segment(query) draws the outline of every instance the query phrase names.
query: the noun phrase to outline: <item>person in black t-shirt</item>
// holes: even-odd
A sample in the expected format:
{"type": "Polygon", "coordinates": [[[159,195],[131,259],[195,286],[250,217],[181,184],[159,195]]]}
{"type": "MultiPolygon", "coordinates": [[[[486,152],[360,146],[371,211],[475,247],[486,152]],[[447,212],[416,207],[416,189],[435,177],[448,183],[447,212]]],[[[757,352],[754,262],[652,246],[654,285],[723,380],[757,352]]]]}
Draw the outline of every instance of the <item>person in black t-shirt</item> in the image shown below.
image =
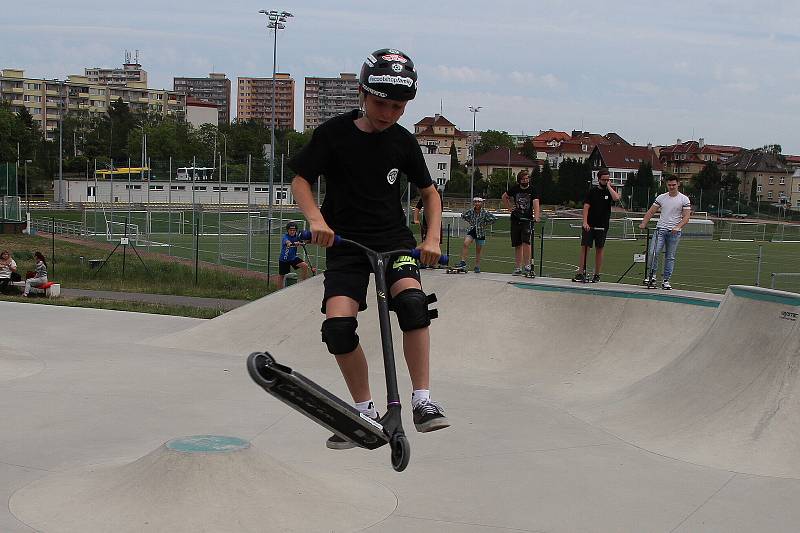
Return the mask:
{"type": "MultiPolygon", "coordinates": [[[[440,257],[441,201],[427,169],[419,144],[411,133],[397,123],[417,89],[417,74],[410,58],[400,50],[382,49],[369,55],[361,68],[359,94],[362,109],[330,119],[316,128],[310,141],[288,164],[297,174],[292,182],[293,194],[309,223],[313,242],[326,247],[327,266],[324,276],[322,339],[336,359],[357,409],[368,417],[377,418],[369,386],[367,361],[356,333],[358,312],[367,308],[366,295],[371,265],[362,251],[347,246],[331,247],[336,234],[379,251],[416,248],[417,244],[406,222],[398,177],[401,172],[420,190],[428,224],[426,237],[419,247],[421,263],[434,266],[440,257]],[[320,174],[326,179],[326,195],[320,210],[311,188],[320,174]]],[[[418,431],[427,432],[450,426],[440,405],[430,400],[429,351],[430,343],[427,298],[421,287],[419,267],[411,257],[400,255],[388,261],[387,278],[391,300],[403,333],[404,353],[412,383],[413,420],[418,431]]],[[[325,444],[332,449],[353,448],[354,444],[333,434],[325,444]]]]}
{"type": "Polygon", "coordinates": [[[524,271],[529,274],[531,270],[531,239],[532,219],[536,222],[540,221],[540,207],[538,194],[531,182],[528,171],[523,169],[517,176],[517,183],[502,194],[502,199],[505,205],[511,212],[511,243],[515,250],[515,268],[512,275],[521,275],[524,271]]]}
{"type": "MultiPolygon", "coordinates": [[[[416,224],[420,224],[420,232],[422,240],[424,241],[427,235],[428,223],[427,219],[425,215],[424,204],[422,196],[420,196],[413,210],[413,222],[416,224]]],[[[437,187],[436,191],[439,195],[441,203],[441,192],[437,187]]],[[[425,268],[425,264],[421,267],[425,268]]],[[[440,245],[441,243],[441,237],[440,239],[440,245]]]]}
{"type": "Polygon", "coordinates": [[[583,211],[580,264],[577,272],[572,281],[589,281],[586,275],[586,265],[589,248],[595,247],[595,272],[590,281],[593,283],[600,281],[600,274],[602,265],[604,248],[608,230],[613,202],[619,200],[620,196],[610,183],[610,174],[607,168],[601,168],[597,175],[598,183],[590,188],[587,192],[584,200],[583,211]]]}

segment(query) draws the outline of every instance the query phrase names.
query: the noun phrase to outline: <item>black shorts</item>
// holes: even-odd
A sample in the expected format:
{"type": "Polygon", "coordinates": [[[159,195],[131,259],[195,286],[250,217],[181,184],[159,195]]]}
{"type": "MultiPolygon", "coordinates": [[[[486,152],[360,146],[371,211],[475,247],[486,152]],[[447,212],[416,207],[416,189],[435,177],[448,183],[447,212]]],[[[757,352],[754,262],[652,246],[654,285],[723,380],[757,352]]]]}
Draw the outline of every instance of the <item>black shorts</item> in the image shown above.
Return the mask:
{"type": "Polygon", "coordinates": [[[594,244],[598,248],[603,248],[606,240],[607,230],[600,228],[593,228],[589,231],[582,229],[581,245],[592,248],[594,244]]]}
{"type": "MultiPolygon", "coordinates": [[[[360,312],[367,309],[366,297],[369,278],[372,268],[366,255],[359,250],[338,250],[332,254],[333,250],[328,249],[327,267],[324,273],[324,295],[321,307],[321,312],[326,313],[326,303],[329,298],[336,296],[346,296],[358,302],[360,312]]],[[[391,257],[387,264],[387,288],[391,287],[396,281],[406,278],[412,278],[420,282],[420,273],[417,261],[409,256],[398,255],[391,257]]]]}
{"type": "Polygon", "coordinates": [[[279,274],[284,275],[288,274],[290,270],[290,266],[297,270],[300,264],[304,262],[300,257],[295,257],[292,261],[279,261],[279,274]]]}
{"type": "Polygon", "coordinates": [[[532,225],[527,221],[519,221],[511,220],[510,231],[512,247],[516,247],[522,244],[531,244],[532,225]]]}

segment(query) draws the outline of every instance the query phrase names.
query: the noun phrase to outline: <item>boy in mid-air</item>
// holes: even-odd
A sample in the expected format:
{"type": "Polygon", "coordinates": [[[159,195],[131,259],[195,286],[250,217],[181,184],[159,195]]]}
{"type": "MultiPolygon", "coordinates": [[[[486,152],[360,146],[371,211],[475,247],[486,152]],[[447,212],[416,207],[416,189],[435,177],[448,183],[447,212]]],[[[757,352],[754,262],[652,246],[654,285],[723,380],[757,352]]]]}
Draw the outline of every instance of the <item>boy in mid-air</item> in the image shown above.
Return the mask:
{"type": "MultiPolygon", "coordinates": [[[[397,123],[417,89],[417,73],[409,56],[396,49],[381,49],[370,54],[362,66],[359,79],[361,109],[330,119],[315,129],[311,141],[289,162],[296,175],[292,183],[294,197],[309,222],[313,243],[326,247],[327,266],[324,276],[322,339],[336,359],[357,409],[367,416],[378,418],[369,384],[367,361],[356,332],[358,312],[367,309],[366,296],[371,266],[363,252],[349,245],[332,246],[335,234],[355,241],[379,252],[418,247],[406,223],[398,177],[401,172],[420,190],[428,224],[427,235],[419,247],[421,263],[435,266],[440,256],[441,202],[426,166],[419,144],[411,133],[397,123]],[[326,179],[326,195],[320,210],[312,193],[312,185],[320,174],[326,179]]],[[[391,307],[396,313],[403,336],[403,349],[413,388],[411,399],[415,428],[422,433],[449,427],[449,423],[441,406],[430,399],[429,345],[430,320],[427,297],[421,287],[419,267],[409,255],[398,255],[388,260],[387,277],[391,307]]],[[[327,448],[344,449],[356,446],[334,434],[326,442],[327,448]]]]}

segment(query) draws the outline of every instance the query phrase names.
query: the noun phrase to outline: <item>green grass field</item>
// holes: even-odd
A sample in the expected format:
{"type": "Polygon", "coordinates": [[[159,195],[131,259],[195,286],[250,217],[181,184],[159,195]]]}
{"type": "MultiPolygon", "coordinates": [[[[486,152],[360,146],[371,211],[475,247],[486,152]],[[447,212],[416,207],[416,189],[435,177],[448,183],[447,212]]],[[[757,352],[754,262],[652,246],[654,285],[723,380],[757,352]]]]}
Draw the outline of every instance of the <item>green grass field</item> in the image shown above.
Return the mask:
{"type": "MultiPolygon", "coordinates": [[[[760,286],[770,287],[772,272],[800,272],[800,243],[774,243],[769,241],[780,227],[774,224],[762,226],[734,226],[733,235],[728,222],[715,225],[715,238],[711,240],[696,240],[684,238],[679,245],[672,281],[674,286],[681,289],[721,293],[731,284],[756,284],[759,250],[761,254],[760,286]],[[744,242],[721,240],[731,236],[750,237],[763,235],[768,241],[744,242]]],[[[195,258],[195,243],[199,243],[199,260],[262,271],[266,271],[268,243],[264,210],[253,213],[249,222],[246,213],[224,213],[220,216],[212,211],[192,216],[192,212],[152,213],[150,221],[150,236],[146,238],[147,221],[143,212],[131,211],[129,230],[138,230],[142,249],[190,259],[195,258]],[[201,235],[192,235],[196,223],[201,235]],[[255,232],[248,237],[248,229],[255,232]]],[[[534,254],[537,273],[552,277],[571,278],[579,261],[580,246],[577,238],[545,238],[542,250],[538,225],[534,254]]],[[[513,252],[508,234],[508,219],[501,219],[495,225],[483,251],[482,271],[509,273],[514,268],[513,252]]],[[[634,240],[609,240],[606,246],[604,263],[602,269],[603,281],[616,282],[631,264],[635,253],[644,253],[645,238],[634,240]]],[[[108,213],[89,211],[85,212],[66,212],[34,214],[34,218],[43,215],[91,228],[99,234],[95,238],[106,241],[108,213]]],[[[272,273],[277,270],[281,226],[275,221],[271,237],[270,258],[272,273]]],[[[636,264],[623,279],[622,283],[641,284],[644,272],[644,264],[636,264]]],[[[450,236],[451,265],[460,257],[464,233],[450,236]]],[[[800,278],[778,278],[776,288],[800,293],[800,278]]],[[[576,235],[578,231],[570,221],[560,221],[555,229],[549,230],[561,235],[576,235]]],[[[324,269],[324,252],[308,245],[311,262],[324,269]]],[[[122,233],[128,212],[119,210],[114,213],[115,233],[122,233]]],[[[302,219],[297,213],[287,212],[282,220],[302,219]]],[[[474,244],[469,250],[468,265],[474,266],[474,244]]],[[[800,229],[794,226],[786,233],[800,237],[800,229]]],[[[590,250],[589,271],[593,270],[594,253],[590,250]]],[[[447,248],[446,234],[442,246],[443,253],[447,248]]]]}

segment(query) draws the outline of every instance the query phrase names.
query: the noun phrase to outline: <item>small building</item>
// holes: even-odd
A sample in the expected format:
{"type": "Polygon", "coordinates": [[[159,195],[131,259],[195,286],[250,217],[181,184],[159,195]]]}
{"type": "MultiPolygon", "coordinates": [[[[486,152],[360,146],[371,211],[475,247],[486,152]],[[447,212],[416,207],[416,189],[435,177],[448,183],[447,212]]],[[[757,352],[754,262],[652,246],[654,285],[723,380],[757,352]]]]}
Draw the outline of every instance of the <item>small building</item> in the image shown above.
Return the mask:
{"type": "Polygon", "coordinates": [[[425,117],[414,125],[414,134],[419,144],[423,147],[427,147],[429,152],[434,151],[439,154],[450,155],[452,146],[455,145],[458,161],[463,164],[470,158],[470,147],[468,135],[462,132],[451,122],[442,115],[437,113],[433,116],[425,117]]]}
{"type": "Polygon", "coordinates": [[[423,156],[432,179],[439,190],[445,188],[451,177],[451,156],[437,153],[427,153],[423,149],[423,156]]]}
{"type": "Polygon", "coordinates": [[[790,196],[791,208],[795,210],[800,211],[800,168],[798,168],[792,176],[791,183],[791,189],[790,196]]]}
{"type": "Polygon", "coordinates": [[[480,155],[475,158],[475,167],[480,170],[481,174],[486,177],[490,176],[495,170],[506,170],[511,169],[512,175],[516,175],[522,170],[532,171],[537,162],[530,159],[517,150],[509,148],[498,148],[480,155]]]}
{"type": "Polygon", "coordinates": [[[790,203],[790,197],[793,175],[792,170],[783,162],[779,156],[771,152],[759,149],[755,150],[742,150],[739,154],[719,166],[723,174],[730,172],[736,173],[740,180],[740,191],[743,197],[749,198],[753,180],[756,181],[757,196],[759,200],[784,206],[790,203]]]}
{"type": "Polygon", "coordinates": [[[186,102],[186,121],[196,128],[200,128],[203,124],[210,124],[216,126],[219,124],[219,107],[217,104],[204,100],[191,97],[187,97],[186,102]]]}
{"type": "Polygon", "coordinates": [[[628,179],[637,173],[642,163],[646,162],[651,164],[654,177],[659,183],[663,176],[663,167],[653,148],[648,146],[635,146],[627,144],[611,144],[605,145],[597,144],[589,158],[592,174],[592,180],[596,183],[598,170],[603,167],[608,168],[611,178],[611,184],[616,187],[623,187],[628,179]]]}

